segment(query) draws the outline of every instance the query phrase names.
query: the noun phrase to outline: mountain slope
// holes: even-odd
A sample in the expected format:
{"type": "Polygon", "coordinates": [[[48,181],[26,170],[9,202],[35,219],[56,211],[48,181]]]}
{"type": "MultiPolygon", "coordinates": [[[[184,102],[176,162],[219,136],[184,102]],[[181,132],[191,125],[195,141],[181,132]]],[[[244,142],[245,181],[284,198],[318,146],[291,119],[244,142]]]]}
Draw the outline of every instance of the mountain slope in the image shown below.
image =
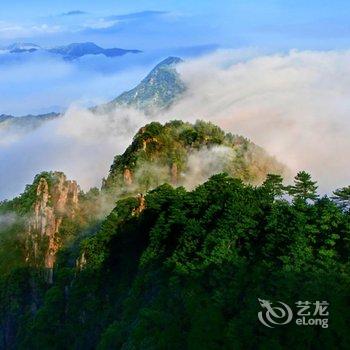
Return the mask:
{"type": "Polygon", "coordinates": [[[106,189],[114,189],[118,191],[127,188],[130,193],[144,192],[165,182],[175,185],[182,185],[191,188],[206,180],[212,175],[219,172],[226,172],[232,176],[240,178],[246,182],[256,184],[262,182],[268,173],[282,174],[286,171],[285,167],[268,154],[262,149],[243,137],[237,135],[227,134],[218,127],[210,123],[198,121],[194,124],[187,123],[180,121],[172,121],[163,125],[157,122],[153,122],[141,128],[134,138],[132,143],[122,155],[116,156],[104,185],[106,189]]]}
{"type": "Polygon", "coordinates": [[[286,349],[317,349],[321,341],[329,349],[348,349],[350,316],[347,312],[349,272],[348,256],[350,252],[347,240],[350,234],[349,216],[327,198],[306,206],[291,202],[276,200],[266,187],[245,186],[241,181],[220,173],[193,191],[163,185],[141,198],[129,197],[117,202],[116,206],[94,235],[82,241],[80,254],[73,265],[67,251],[62,252],[52,285],[43,287],[36,278],[37,270],[17,269],[8,275],[0,276],[0,341],[3,348],[36,349],[97,349],[101,350],[124,349],[286,349]],[[282,332],[268,328],[259,323],[257,316],[261,310],[258,298],[267,298],[273,302],[281,300],[297,311],[294,300],[325,300],[330,304],[328,317],[324,317],[325,326],[298,326],[292,322],[288,325],[281,325],[282,332]]]}
{"type": "Polygon", "coordinates": [[[153,68],[151,72],[134,88],[130,91],[126,91],[110,102],[104,105],[96,107],[96,110],[108,112],[117,106],[124,106],[131,107],[145,111],[149,113],[164,109],[170,106],[173,102],[177,100],[186,89],[185,85],[182,81],[176,69],[176,65],[184,61],[177,57],[168,57],[153,68]]]}
{"type": "Polygon", "coordinates": [[[241,136],[226,134],[218,127],[210,123],[198,121],[194,124],[173,121],[163,125],[157,122],[153,122],[141,128],[134,138],[132,143],[122,155],[117,155],[112,164],[107,179],[103,180],[102,191],[95,189],[85,195],[80,191],[76,182],[68,180],[62,172],[45,172],[36,176],[33,184],[27,187],[22,195],[0,206],[0,214],[9,212],[28,222],[22,233],[26,233],[25,245],[33,247],[32,252],[25,251],[26,262],[34,262],[35,267],[52,270],[59,248],[65,247],[62,231],[67,220],[73,227],[73,232],[87,223],[96,219],[108,211],[112,207],[116,200],[130,195],[143,194],[164,183],[192,188],[202,183],[215,173],[224,172],[253,184],[261,183],[268,173],[284,174],[285,168],[262,149],[241,136]],[[41,253],[37,253],[39,244],[41,253]],[[50,257],[46,254],[50,251],[50,257]]]}
{"type": "Polygon", "coordinates": [[[173,121],[164,125],[154,122],[142,127],[123,155],[116,156],[102,190],[93,189],[86,193],[81,192],[76,182],[69,181],[62,172],[40,173],[18,198],[0,203],[0,349],[166,349],[241,349],[276,348],[315,349],[322,342],[329,348],[346,349],[350,339],[348,334],[349,314],[343,311],[348,307],[350,215],[327,197],[310,201],[297,200],[296,194],[292,201],[282,200],[274,189],[284,190],[282,182],[264,183],[260,187],[243,183],[259,183],[268,172],[280,172],[281,166],[260,148],[242,137],[225,133],[215,125],[199,121],[195,124],[173,121]],[[260,310],[259,298],[280,300],[294,306],[297,300],[326,300],[332,306],[329,318],[330,327],[312,326],[301,329],[295,324],[286,325],[282,332],[274,332],[259,323],[257,315],[260,310]],[[182,185],[192,188],[200,183],[194,190],[188,191],[182,185]],[[217,173],[223,171],[237,178],[217,173]],[[109,216],[100,215],[108,210],[109,216]]]}

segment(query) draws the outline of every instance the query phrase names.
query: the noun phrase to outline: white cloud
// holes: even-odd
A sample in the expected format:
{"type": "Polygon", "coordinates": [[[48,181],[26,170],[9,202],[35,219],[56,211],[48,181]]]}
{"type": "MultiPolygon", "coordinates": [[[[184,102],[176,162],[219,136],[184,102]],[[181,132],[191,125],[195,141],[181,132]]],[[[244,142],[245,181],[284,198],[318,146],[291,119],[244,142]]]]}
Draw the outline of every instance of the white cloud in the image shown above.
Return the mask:
{"type": "Polygon", "coordinates": [[[6,229],[14,224],[19,221],[19,219],[17,215],[11,212],[4,214],[0,214],[0,232],[6,229]]]}
{"type": "Polygon", "coordinates": [[[24,185],[31,182],[36,173],[46,170],[56,170],[65,172],[70,179],[77,179],[82,188],[87,189],[92,186],[100,186],[102,178],[108,175],[109,168],[115,155],[124,152],[125,147],[131,142],[133,136],[141,126],[149,122],[144,115],[134,110],[122,109],[117,109],[113,113],[97,116],[88,110],[73,106],[66,113],[63,118],[45,123],[42,127],[24,136],[20,139],[7,140],[7,145],[0,145],[0,199],[9,198],[23,191],[24,185]]]}
{"type": "Polygon", "coordinates": [[[184,184],[186,188],[192,189],[200,183],[205,182],[208,178],[217,173],[225,171],[227,164],[234,160],[236,155],[232,148],[227,147],[223,146],[217,146],[210,149],[203,148],[205,149],[196,150],[190,153],[188,160],[188,169],[184,176],[184,184]]]}
{"type": "MultiPolygon", "coordinates": [[[[350,64],[350,51],[336,52],[291,52],[287,54],[264,55],[257,57],[255,52],[238,52],[225,51],[183,64],[179,69],[189,88],[183,99],[167,112],[156,117],[161,122],[171,119],[180,119],[191,121],[198,119],[210,120],[228,131],[246,136],[290,167],[294,173],[302,169],[310,172],[319,183],[322,191],[328,191],[350,184],[349,152],[350,146],[350,64]]],[[[129,144],[138,128],[150,121],[144,114],[128,109],[117,109],[112,114],[96,116],[84,109],[72,107],[62,119],[49,123],[32,133],[0,150],[0,179],[1,197],[10,196],[23,190],[25,183],[31,182],[35,174],[44,170],[62,170],[71,178],[77,179],[84,188],[100,184],[102,176],[106,176],[114,156],[123,152],[129,144]]]]}
{"type": "Polygon", "coordinates": [[[104,29],[112,27],[121,22],[119,21],[121,20],[111,20],[103,18],[98,18],[100,19],[91,20],[86,22],[83,26],[84,28],[95,29],[104,29]]]}
{"type": "Polygon", "coordinates": [[[15,55],[0,55],[0,114],[4,113],[18,115],[34,114],[51,112],[50,106],[67,107],[73,101],[78,102],[86,106],[97,104],[112,99],[117,95],[140,80],[147,70],[142,64],[143,57],[136,55],[126,55],[121,57],[109,58],[102,55],[91,55],[83,57],[78,60],[68,62],[59,57],[43,52],[37,52],[32,54],[22,54],[19,58],[15,55]]]}
{"type": "Polygon", "coordinates": [[[52,25],[44,23],[36,25],[30,24],[19,24],[2,21],[0,21],[0,39],[7,39],[26,38],[32,37],[36,35],[49,34],[54,34],[63,31],[63,28],[59,25],[56,24],[52,25]]]}
{"type": "Polygon", "coordinates": [[[295,51],[286,54],[264,55],[236,63],[237,51],[224,51],[206,57],[185,63],[180,68],[182,76],[188,86],[187,95],[167,114],[185,119],[194,116],[210,120],[227,130],[247,136],[290,167],[295,172],[302,169],[309,171],[319,181],[322,191],[350,184],[349,152],[350,148],[350,77],[350,51],[329,52],[295,51]]]}

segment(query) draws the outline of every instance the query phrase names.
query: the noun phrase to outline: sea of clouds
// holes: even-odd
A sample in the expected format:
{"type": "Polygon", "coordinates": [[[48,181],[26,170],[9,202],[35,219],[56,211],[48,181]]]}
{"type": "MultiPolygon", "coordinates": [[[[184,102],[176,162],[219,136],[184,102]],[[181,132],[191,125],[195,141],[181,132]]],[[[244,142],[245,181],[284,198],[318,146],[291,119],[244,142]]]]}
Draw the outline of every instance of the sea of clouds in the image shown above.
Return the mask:
{"type": "Polygon", "coordinates": [[[44,124],[41,128],[20,137],[8,137],[8,141],[0,143],[0,199],[9,198],[23,191],[25,184],[31,182],[34,175],[43,170],[63,170],[69,177],[77,180],[84,189],[101,184],[102,177],[106,176],[115,155],[123,152],[139,128],[151,120],[167,121],[173,119],[180,119],[193,122],[197,119],[212,121],[227,131],[246,136],[288,166],[293,174],[302,169],[310,172],[319,185],[322,193],[350,184],[349,152],[350,148],[350,64],[350,51],[293,51],[282,54],[260,54],[256,50],[222,51],[185,62],[177,68],[188,87],[184,96],[167,111],[151,118],[136,110],[119,108],[107,115],[97,115],[73,104],[62,118],[44,124]]]}

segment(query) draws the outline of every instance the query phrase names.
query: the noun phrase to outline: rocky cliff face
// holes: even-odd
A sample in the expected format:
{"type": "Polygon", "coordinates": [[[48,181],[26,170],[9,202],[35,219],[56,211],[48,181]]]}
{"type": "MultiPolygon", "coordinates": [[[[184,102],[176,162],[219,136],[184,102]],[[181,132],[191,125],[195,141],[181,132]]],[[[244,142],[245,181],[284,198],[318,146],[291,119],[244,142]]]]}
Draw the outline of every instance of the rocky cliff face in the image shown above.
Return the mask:
{"type": "Polygon", "coordinates": [[[36,190],[36,198],[33,209],[33,214],[29,220],[26,244],[26,261],[30,264],[39,267],[44,267],[47,272],[46,281],[52,283],[52,274],[57,252],[61,246],[61,239],[59,233],[63,220],[66,218],[73,219],[79,204],[79,187],[75,181],[68,181],[63,173],[54,172],[50,181],[44,177],[40,178],[36,190]]]}
{"type": "Polygon", "coordinates": [[[140,194],[137,195],[138,205],[132,212],[132,215],[139,215],[143,212],[146,207],[146,203],[144,195],[140,193],[140,194]]]}

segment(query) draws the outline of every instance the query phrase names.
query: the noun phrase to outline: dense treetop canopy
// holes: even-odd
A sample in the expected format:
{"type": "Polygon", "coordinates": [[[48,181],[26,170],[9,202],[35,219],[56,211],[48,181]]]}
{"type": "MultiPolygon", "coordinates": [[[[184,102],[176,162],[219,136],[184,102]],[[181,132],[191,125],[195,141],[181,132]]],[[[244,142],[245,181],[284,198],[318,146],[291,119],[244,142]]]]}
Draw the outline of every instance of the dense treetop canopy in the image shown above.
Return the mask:
{"type": "MultiPolygon", "coordinates": [[[[321,342],[327,348],[346,349],[350,339],[346,330],[350,316],[345,312],[349,285],[350,213],[328,198],[311,198],[302,185],[302,201],[293,187],[294,201],[283,199],[286,189],[282,186],[281,177],[270,175],[262,186],[255,187],[224,174],[218,174],[191,192],[165,184],[146,194],[144,209],[139,212],[140,199],[131,197],[120,200],[110,214],[93,233],[78,239],[80,248],[73,242],[62,249],[53,285],[43,286],[37,281],[35,313],[31,299],[27,297],[28,284],[38,280],[38,272],[22,267],[2,276],[0,318],[15,317],[17,324],[17,347],[23,349],[165,349],[249,349],[316,348],[321,342]],[[257,322],[258,298],[283,301],[291,305],[299,300],[327,300],[331,305],[329,329],[313,327],[301,328],[293,324],[272,332],[257,322]],[[76,267],[75,259],[81,262],[83,257],[84,262],[76,267]]],[[[316,185],[309,177],[297,175],[294,187],[299,188],[304,177],[311,186],[311,194],[316,185]]]]}

